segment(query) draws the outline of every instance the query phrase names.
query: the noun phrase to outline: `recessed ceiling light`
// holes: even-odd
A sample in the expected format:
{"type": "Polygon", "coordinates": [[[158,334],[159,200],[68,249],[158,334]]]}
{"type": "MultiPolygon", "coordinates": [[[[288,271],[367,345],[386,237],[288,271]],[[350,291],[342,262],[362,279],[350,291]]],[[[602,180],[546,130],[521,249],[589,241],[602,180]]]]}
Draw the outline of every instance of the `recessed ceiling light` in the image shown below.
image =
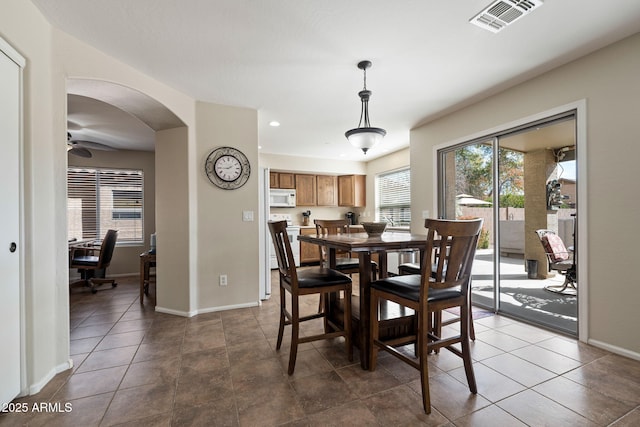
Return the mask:
{"type": "Polygon", "coordinates": [[[270,124],[269,125],[273,127],[279,127],[280,125],[281,124],[277,121],[272,121],[268,123],[270,124]]]}
{"type": "Polygon", "coordinates": [[[261,147],[259,144],[258,149],[262,149],[262,145],[261,147]]]}

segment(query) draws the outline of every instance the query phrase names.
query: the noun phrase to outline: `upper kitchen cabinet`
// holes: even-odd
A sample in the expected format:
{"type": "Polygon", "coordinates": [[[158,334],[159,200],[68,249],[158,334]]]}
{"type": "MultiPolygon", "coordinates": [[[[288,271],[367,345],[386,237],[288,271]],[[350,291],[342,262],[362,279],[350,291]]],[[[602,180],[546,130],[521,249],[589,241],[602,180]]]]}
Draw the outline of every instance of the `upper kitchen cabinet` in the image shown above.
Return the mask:
{"type": "Polygon", "coordinates": [[[295,188],[295,181],[293,173],[270,172],[270,188],[292,189],[295,188]]]}
{"type": "Polygon", "coordinates": [[[319,206],[338,206],[338,199],[337,176],[319,175],[316,176],[317,193],[316,198],[317,196],[316,204],[319,206]]]}
{"type": "Polygon", "coordinates": [[[338,206],[357,207],[366,207],[366,175],[345,175],[338,177],[338,206]]]}
{"type": "Polygon", "coordinates": [[[296,206],[316,206],[316,175],[296,174],[295,177],[296,201],[296,206]]]}

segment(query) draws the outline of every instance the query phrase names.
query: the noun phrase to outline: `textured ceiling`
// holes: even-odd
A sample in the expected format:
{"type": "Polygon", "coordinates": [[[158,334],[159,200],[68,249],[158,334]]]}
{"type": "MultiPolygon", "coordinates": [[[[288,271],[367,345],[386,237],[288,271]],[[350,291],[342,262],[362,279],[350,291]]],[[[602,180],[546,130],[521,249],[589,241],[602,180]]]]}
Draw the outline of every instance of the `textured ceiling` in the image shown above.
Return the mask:
{"type": "Polygon", "coordinates": [[[258,109],[259,115],[259,141],[263,152],[364,161],[408,145],[410,129],[421,122],[456,109],[640,31],[640,1],[620,0],[545,1],[543,6],[496,35],[472,25],[467,21],[489,4],[488,0],[447,1],[415,0],[328,0],[318,1],[280,0],[266,1],[244,0],[31,0],[56,27],[155,78],[201,101],[258,109]],[[388,130],[383,143],[365,156],[347,143],[343,133],[358,124],[360,104],[357,93],[362,87],[362,73],[355,65],[364,58],[374,62],[367,75],[367,86],[373,93],[370,103],[371,124],[388,130]],[[267,124],[274,119],[282,124],[276,129],[267,124]]]}

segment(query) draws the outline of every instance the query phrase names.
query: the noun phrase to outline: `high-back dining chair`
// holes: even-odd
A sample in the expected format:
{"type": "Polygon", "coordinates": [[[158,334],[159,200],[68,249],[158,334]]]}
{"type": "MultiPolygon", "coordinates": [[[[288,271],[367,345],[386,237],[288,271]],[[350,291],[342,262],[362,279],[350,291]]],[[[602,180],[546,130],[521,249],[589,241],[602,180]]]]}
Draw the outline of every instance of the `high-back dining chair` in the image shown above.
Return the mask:
{"type": "Polygon", "coordinates": [[[106,283],[110,283],[114,287],[118,286],[114,279],[108,279],[105,277],[96,277],[96,275],[106,275],[106,268],[110,265],[117,240],[118,231],[110,229],[106,233],[101,245],[99,255],[97,256],[83,253],[76,256],[75,253],[70,262],[70,268],[75,268],[79,270],[81,274],[82,280],[71,285],[72,286],[89,286],[92,293],[97,293],[96,287],[106,283]]]}
{"type": "Polygon", "coordinates": [[[371,284],[370,334],[372,342],[370,350],[370,370],[375,370],[378,350],[386,351],[420,371],[424,412],[431,413],[427,357],[430,352],[445,348],[463,359],[468,384],[471,392],[475,394],[477,390],[469,346],[470,302],[469,277],[483,220],[452,220],[426,219],[425,226],[428,230],[426,247],[420,275],[401,275],[378,280],[371,284]],[[417,317],[417,334],[398,339],[386,341],[379,338],[379,305],[382,300],[392,301],[414,310],[417,317]],[[452,307],[458,307],[460,311],[458,335],[442,338],[431,323],[432,314],[452,307]],[[412,343],[416,344],[417,360],[397,350],[396,347],[412,343]],[[461,343],[461,350],[452,345],[461,343]]]}
{"type": "Polygon", "coordinates": [[[312,267],[296,268],[293,253],[286,229],[287,225],[286,221],[270,221],[268,225],[275,249],[278,265],[280,293],[280,319],[276,350],[280,349],[283,337],[285,325],[292,325],[291,345],[288,369],[288,374],[292,375],[295,368],[298,344],[308,342],[342,336],[345,340],[346,349],[349,361],[353,361],[353,351],[351,339],[351,298],[352,282],[350,277],[338,271],[323,267],[312,267]],[[323,311],[309,315],[301,316],[300,311],[300,296],[317,294],[324,295],[325,307],[323,311]],[[330,311],[328,293],[339,293],[341,290],[344,294],[344,316],[342,326],[332,321],[327,315],[330,311]],[[300,323],[319,318],[324,318],[325,324],[331,327],[325,329],[325,333],[309,336],[300,337],[300,323]],[[287,291],[291,296],[291,311],[287,307],[287,291]]]}
{"type": "MultiPolygon", "coordinates": [[[[319,235],[332,235],[348,233],[350,232],[349,227],[350,223],[347,219],[327,220],[315,219],[314,223],[316,227],[316,233],[319,235]]],[[[350,254],[344,252],[341,254],[348,254],[346,256],[337,257],[335,269],[343,273],[351,275],[351,274],[359,272],[359,259],[350,257],[350,254]]],[[[320,256],[322,266],[329,267],[328,252],[325,246],[319,246],[320,256]]],[[[371,261],[371,270],[372,280],[376,280],[378,267],[376,261],[371,261]]]]}

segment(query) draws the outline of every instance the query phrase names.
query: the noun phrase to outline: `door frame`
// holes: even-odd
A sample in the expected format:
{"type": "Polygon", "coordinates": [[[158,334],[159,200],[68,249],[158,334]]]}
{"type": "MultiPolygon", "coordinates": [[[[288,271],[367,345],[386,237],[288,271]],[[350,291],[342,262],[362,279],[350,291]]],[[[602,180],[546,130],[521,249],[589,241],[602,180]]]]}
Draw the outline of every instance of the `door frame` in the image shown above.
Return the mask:
{"type": "Polygon", "coordinates": [[[485,137],[492,134],[499,133],[534,122],[575,110],[576,126],[576,180],[580,182],[577,189],[576,211],[580,213],[580,219],[577,224],[577,233],[579,237],[577,243],[578,252],[582,261],[577,266],[577,276],[580,280],[578,296],[578,339],[585,343],[589,335],[588,315],[589,293],[587,268],[589,256],[588,251],[588,241],[589,237],[587,232],[588,216],[587,206],[588,184],[586,171],[587,159],[587,104],[586,99],[582,99],[528,116],[524,117],[483,130],[434,146],[432,150],[433,196],[432,205],[439,211],[439,192],[440,178],[438,170],[438,152],[449,147],[485,137]]]}
{"type": "Polygon", "coordinates": [[[19,355],[20,365],[20,391],[19,396],[28,395],[26,340],[26,324],[25,265],[25,232],[24,183],[24,96],[24,69],[26,65],[26,59],[0,36],[0,51],[19,66],[19,78],[18,133],[18,174],[19,178],[18,187],[18,193],[19,227],[18,236],[19,238],[17,250],[19,259],[18,275],[19,297],[19,325],[20,329],[19,333],[20,337],[19,355]]]}

